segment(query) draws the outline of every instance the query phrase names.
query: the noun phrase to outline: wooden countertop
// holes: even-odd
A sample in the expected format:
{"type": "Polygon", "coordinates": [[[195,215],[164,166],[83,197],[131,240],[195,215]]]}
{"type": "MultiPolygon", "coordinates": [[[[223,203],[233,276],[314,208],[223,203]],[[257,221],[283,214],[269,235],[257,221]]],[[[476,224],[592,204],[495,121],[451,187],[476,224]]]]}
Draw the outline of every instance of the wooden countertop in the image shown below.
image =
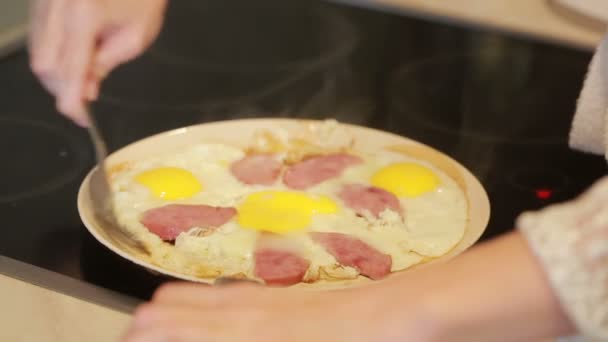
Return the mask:
{"type": "Polygon", "coordinates": [[[118,341],[120,337],[128,326],[130,316],[120,312],[112,310],[15,279],[0,274],[0,302],[2,306],[0,313],[0,320],[2,324],[0,331],[0,341],[24,342],[28,341],[65,342],[99,342],[118,341]]]}
{"type": "MultiPolygon", "coordinates": [[[[0,319],[3,323],[0,332],[0,341],[85,341],[89,342],[104,341],[117,341],[127,326],[130,318],[128,314],[113,310],[0,274],[0,301],[3,305],[0,314],[0,319]]],[[[588,49],[592,48],[601,40],[603,29],[602,25],[556,10],[547,0],[361,0],[336,0],[347,3],[355,3],[366,6],[379,6],[395,11],[401,11],[410,15],[421,15],[481,25],[569,44],[588,49]]]]}
{"type": "Polygon", "coordinates": [[[606,25],[598,20],[585,17],[552,0],[408,0],[338,0],[338,2],[380,7],[390,10],[399,11],[409,14],[427,16],[494,28],[505,31],[532,36],[545,40],[566,44],[586,49],[594,48],[600,40],[606,31],[606,25]]]}

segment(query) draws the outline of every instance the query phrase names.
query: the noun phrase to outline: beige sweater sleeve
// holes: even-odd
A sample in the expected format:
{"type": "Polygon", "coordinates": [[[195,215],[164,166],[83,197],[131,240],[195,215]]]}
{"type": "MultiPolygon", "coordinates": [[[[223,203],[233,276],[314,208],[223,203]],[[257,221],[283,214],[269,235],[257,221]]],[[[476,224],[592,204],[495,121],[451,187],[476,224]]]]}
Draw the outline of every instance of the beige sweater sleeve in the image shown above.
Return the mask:
{"type": "Polygon", "coordinates": [[[608,177],[605,177],[579,198],[569,202],[548,207],[539,212],[525,213],[518,218],[517,226],[525,235],[533,250],[540,260],[559,299],[580,333],[589,340],[608,341],[608,177]]]}
{"type": "MultiPolygon", "coordinates": [[[[549,280],[562,305],[578,328],[580,335],[578,340],[591,341],[608,341],[608,176],[601,179],[582,195],[572,201],[551,206],[540,211],[524,213],[517,220],[517,227],[526,237],[531,247],[543,265],[549,280]]],[[[601,44],[591,63],[589,70],[577,107],[570,136],[570,146],[576,149],[592,153],[607,155],[608,149],[607,131],[608,115],[608,36],[601,44]]]]}
{"type": "Polygon", "coordinates": [[[587,76],[581,93],[578,101],[577,108],[572,124],[569,143],[572,148],[591,153],[606,155],[607,151],[608,141],[605,133],[607,129],[608,99],[608,35],[600,44],[591,62],[587,76]]]}

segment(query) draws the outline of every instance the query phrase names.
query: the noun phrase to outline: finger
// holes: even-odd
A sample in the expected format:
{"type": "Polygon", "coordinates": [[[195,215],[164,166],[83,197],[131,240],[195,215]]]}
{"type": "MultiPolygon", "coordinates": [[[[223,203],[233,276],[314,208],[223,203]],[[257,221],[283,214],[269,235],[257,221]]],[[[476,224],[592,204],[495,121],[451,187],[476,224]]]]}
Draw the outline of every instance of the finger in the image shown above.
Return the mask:
{"type": "Polygon", "coordinates": [[[197,325],[205,320],[206,311],[192,306],[177,304],[164,304],[148,303],[138,307],[134,314],[133,326],[141,328],[153,326],[160,326],[171,327],[180,326],[184,327],[190,325],[197,325]]]}
{"type": "Polygon", "coordinates": [[[228,285],[221,287],[216,287],[187,283],[170,283],[160,287],[155,293],[153,298],[153,302],[158,303],[178,303],[201,306],[212,308],[230,303],[239,301],[239,298],[245,298],[251,300],[261,300],[261,295],[265,288],[248,284],[240,284],[228,285]]]}
{"type": "Polygon", "coordinates": [[[165,330],[158,327],[154,327],[146,329],[132,329],[123,337],[122,341],[127,342],[163,342],[178,341],[176,338],[170,335],[171,332],[165,330]]]}
{"type": "Polygon", "coordinates": [[[85,94],[86,100],[91,101],[93,101],[97,99],[99,95],[99,84],[100,80],[97,76],[90,74],[88,75],[85,85],[85,94]]]}
{"type": "MultiPolygon", "coordinates": [[[[224,336],[229,335],[234,326],[235,322],[229,321],[225,315],[219,315],[215,312],[208,312],[199,308],[192,307],[181,305],[170,305],[144,304],[137,309],[128,335],[141,335],[141,332],[153,332],[150,337],[154,338],[171,336],[172,340],[185,341],[204,341],[211,336],[224,336]]],[[[212,339],[212,341],[217,341],[217,339],[212,339]]]]}
{"type": "Polygon", "coordinates": [[[123,339],[124,342],[224,342],[245,341],[242,339],[235,340],[231,338],[212,336],[202,327],[196,327],[180,328],[150,327],[144,329],[134,328],[127,333],[123,339]]]}
{"type": "Polygon", "coordinates": [[[86,122],[83,103],[84,97],[84,86],[88,73],[95,48],[97,27],[98,26],[94,2],[86,1],[76,1],[71,4],[69,16],[71,18],[65,23],[64,28],[66,36],[65,41],[62,47],[62,62],[60,78],[64,83],[58,95],[58,107],[59,111],[74,119],[79,123],[86,122]]]}
{"type": "Polygon", "coordinates": [[[110,33],[100,41],[91,67],[91,71],[85,85],[85,98],[88,100],[95,100],[99,97],[100,84],[107,76],[111,71],[121,64],[133,59],[137,57],[143,50],[141,43],[137,39],[132,38],[133,34],[126,34],[110,33]]]}
{"type": "Polygon", "coordinates": [[[214,306],[223,301],[223,294],[218,291],[212,291],[210,286],[182,282],[165,284],[155,291],[152,301],[156,303],[166,303],[203,304],[211,306],[214,306]],[[209,292],[215,292],[212,294],[209,292]]]}
{"type": "Polygon", "coordinates": [[[65,0],[45,1],[39,1],[33,5],[32,12],[32,23],[30,35],[30,51],[31,57],[30,62],[33,72],[39,77],[49,77],[56,72],[59,62],[59,56],[62,44],[64,38],[63,21],[66,17],[64,16],[65,4],[65,0]]]}
{"type": "Polygon", "coordinates": [[[38,79],[43,86],[49,93],[54,94],[60,89],[60,84],[58,80],[57,79],[50,76],[45,76],[38,79]]]}
{"type": "Polygon", "coordinates": [[[84,106],[82,103],[79,108],[77,111],[66,112],[59,109],[64,105],[59,103],[59,101],[56,101],[56,107],[58,111],[77,125],[83,128],[89,127],[90,123],[84,111],[84,106]]]}

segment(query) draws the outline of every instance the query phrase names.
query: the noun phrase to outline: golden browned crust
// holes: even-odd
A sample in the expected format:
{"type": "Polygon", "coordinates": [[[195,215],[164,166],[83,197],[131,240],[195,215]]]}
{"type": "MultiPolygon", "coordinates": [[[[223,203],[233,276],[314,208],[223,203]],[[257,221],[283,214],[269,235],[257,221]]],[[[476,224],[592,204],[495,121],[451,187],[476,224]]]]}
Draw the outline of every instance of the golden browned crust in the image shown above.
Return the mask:
{"type": "Polygon", "coordinates": [[[110,166],[107,171],[109,176],[113,179],[116,174],[129,170],[131,168],[132,162],[122,162],[110,166]]]}

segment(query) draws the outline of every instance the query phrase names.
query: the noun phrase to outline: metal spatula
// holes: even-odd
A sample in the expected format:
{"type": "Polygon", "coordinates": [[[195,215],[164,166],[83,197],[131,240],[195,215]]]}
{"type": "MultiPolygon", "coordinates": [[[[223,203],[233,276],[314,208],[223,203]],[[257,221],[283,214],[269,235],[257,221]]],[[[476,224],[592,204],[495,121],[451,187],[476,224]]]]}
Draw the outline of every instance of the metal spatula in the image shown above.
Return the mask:
{"type": "Polygon", "coordinates": [[[116,244],[129,249],[134,252],[150,254],[142,242],[137,239],[119,225],[115,215],[113,201],[113,193],[110,187],[109,179],[106,170],[105,160],[107,156],[107,146],[100,132],[97,122],[88,105],[85,105],[85,113],[89,121],[88,132],[93,143],[98,164],[97,171],[92,175],[90,184],[91,194],[94,200],[94,206],[93,210],[97,219],[103,226],[103,230],[116,244]]]}

